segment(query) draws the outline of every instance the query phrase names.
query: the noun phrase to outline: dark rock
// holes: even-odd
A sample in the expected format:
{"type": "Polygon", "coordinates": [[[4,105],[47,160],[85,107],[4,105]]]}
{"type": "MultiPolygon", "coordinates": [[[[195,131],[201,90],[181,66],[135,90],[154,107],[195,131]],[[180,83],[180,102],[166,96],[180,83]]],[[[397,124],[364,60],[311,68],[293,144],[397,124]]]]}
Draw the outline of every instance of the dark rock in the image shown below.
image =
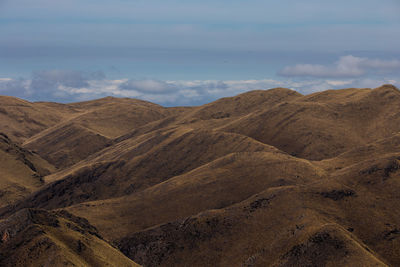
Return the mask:
{"type": "Polygon", "coordinates": [[[352,197],[356,196],[356,193],[352,190],[334,190],[327,192],[322,192],[318,194],[322,195],[324,198],[328,198],[331,199],[335,201],[341,200],[346,197],[352,197]]]}

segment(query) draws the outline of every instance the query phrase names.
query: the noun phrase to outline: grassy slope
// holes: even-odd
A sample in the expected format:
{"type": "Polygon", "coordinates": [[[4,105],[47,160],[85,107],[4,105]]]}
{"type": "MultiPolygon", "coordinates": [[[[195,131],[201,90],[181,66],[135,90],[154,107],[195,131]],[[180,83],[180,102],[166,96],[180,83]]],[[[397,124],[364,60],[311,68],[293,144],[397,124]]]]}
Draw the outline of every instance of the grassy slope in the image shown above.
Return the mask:
{"type": "Polygon", "coordinates": [[[44,183],[43,177],[51,172],[55,171],[54,167],[43,159],[40,156],[29,151],[12,142],[6,135],[0,133],[0,206],[14,203],[42,187],[44,183]]]}
{"type": "Polygon", "coordinates": [[[294,158],[280,152],[240,152],[227,155],[184,174],[158,184],[138,193],[124,197],[102,201],[88,202],[67,208],[73,213],[87,218],[91,221],[110,239],[118,239],[130,232],[136,232],[158,224],[164,223],[178,218],[182,219],[193,214],[210,209],[223,208],[242,201],[257,193],[269,188],[305,184],[317,181],[326,175],[323,170],[316,167],[306,161],[294,158]],[[119,229],[112,226],[117,222],[109,218],[118,218],[119,229]]]}
{"type": "MultiPolygon", "coordinates": [[[[49,209],[67,207],[70,212],[86,218],[127,255],[137,262],[147,265],[202,266],[208,265],[231,266],[293,266],[297,264],[316,266],[400,266],[400,242],[400,215],[395,208],[398,204],[400,157],[399,124],[400,92],[390,85],[374,89],[350,89],[322,92],[304,96],[283,88],[266,91],[254,91],[230,98],[225,98],[200,107],[167,109],[143,101],[109,98],[67,105],[76,114],[49,126],[29,139],[24,145],[33,145],[46,151],[53,146],[58,147],[48,153],[52,157],[60,149],[65,157],[72,157],[75,161],[59,166],[64,169],[45,178],[47,185],[8,211],[15,211],[24,207],[41,207],[49,209]],[[85,137],[92,140],[91,133],[103,136],[107,142],[85,143],[85,137]],[[125,106],[131,113],[119,120],[118,105],[125,106]],[[127,122],[140,118],[144,121],[127,126],[127,122]],[[72,133],[65,138],[61,135],[68,131],[72,133]]],[[[47,108],[55,104],[43,103],[47,108]]]]}
{"type": "Polygon", "coordinates": [[[400,91],[392,86],[384,86],[373,90],[367,89],[350,89],[326,91],[309,95],[262,110],[250,114],[222,127],[222,130],[244,134],[264,143],[269,144],[298,157],[318,160],[333,157],[358,145],[363,145],[378,139],[388,137],[392,134],[400,131],[400,91]]]}
{"type": "MultiPolygon", "coordinates": [[[[269,265],[274,262],[279,266],[293,266],[289,263],[301,262],[321,266],[335,266],[340,262],[339,266],[380,266],[384,263],[393,266],[400,265],[400,256],[397,249],[400,245],[399,232],[400,214],[396,208],[400,200],[398,193],[400,189],[400,151],[394,154],[393,138],[389,138],[364,147],[357,148],[357,152],[368,149],[370,156],[365,155],[354,163],[354,157],[343,167],[343,159],[349,155],[344,154],[330,161],[332,165],[322,162],[313,162],[317,166],[328,166],[329,175],[312,183],[270,188],[234,205],[221,209],[205,212],[176,221],[170,222],[134,233],[120,241],[122,251],[139,262],[153,265],[175,262],[199,266],[217,262],[221,267],[228,264],[239,265],[249,263],[259,266],[269,265]],[[334,163],[339,163],[340,167],[336,168],[334,163]],[[323,230],[327,224],[330,230],[323,230]],[[228,249],[224,244],[230,244],[228,249]],[[220,250],[219,246],[227,249],[220,250]]],[[[81,207],[71,207],[72,211],[81,207]]]]}
{"type": "Polygon", "coordinates": [[[96,229],[86,221],[63,211],[57,212],[50,212],[42,210],[21,210],[6,220],[0,221],[0,233],[4,236],[8,236],[0,242],[0,265],[3,266],[139,266],[126,257],[115,248],[111,246],[101,238],[96,229]]]}
{"type": "Polygon", "coordinates": [[[150,122],[155,121],[179,112],[170,109],[166,109],[158,105],[143,101],[132,99],[103,98],[98,100],[90,101],[77,104],[69,104],[68,107],[81,111],[79,115],[75,116],[68,120],[59,123],[31,137],[24,142],[24,147],[37,151],[41,156],[59,168],[63,169],[78,162],[110,145],[114,139],[150,122]]]}
{"type": "Polygon", "coordinates": [[[201,166],[220,157],[236,152],[254,152],[258,151],[277,152],[275,148],[265,145],[250,138],[236,134],[201,130],[194,130],[181,127],[177,129],[150,135],[142,140],[127,140],[107,149],[76,170],[66,173],[60,178],[59,173],[52,175],[58,178],[16,206],[17,208],[26,207],[55,208],[64,207],[86,201],[111,198],[135,193],[201,166]]]}

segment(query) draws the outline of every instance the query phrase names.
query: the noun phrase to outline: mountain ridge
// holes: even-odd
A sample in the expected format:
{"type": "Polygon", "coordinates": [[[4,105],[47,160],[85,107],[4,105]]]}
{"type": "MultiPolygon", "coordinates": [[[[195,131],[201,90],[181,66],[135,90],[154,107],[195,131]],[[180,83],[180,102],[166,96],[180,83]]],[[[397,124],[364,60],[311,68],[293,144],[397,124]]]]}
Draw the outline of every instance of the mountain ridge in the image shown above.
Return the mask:
{"type": "Polygon", "coordinates": [[[108,97],[95,100],[65,104],[26,101],[10,97],[0,97],[0,133],[0,175],[2,179],[0,193],[0,233],[3,237],[0,264],[33,267],[49,261],[54,265],[69,264],[94,266],[103,265],[138,266],[253,266],[400,266],[400,214],[398,210],[400,183],[400,90],[390,84],[376,88],[329,90],[306,95],[284,88],[257,90],[217,100],[201,106],[168,108],[142,100],[108,97]],[[12,251],[4,244],[19,244],[17,250],[12,251]],[[51,249],[41,249],[41,244],[48,244],[51,249]]]}

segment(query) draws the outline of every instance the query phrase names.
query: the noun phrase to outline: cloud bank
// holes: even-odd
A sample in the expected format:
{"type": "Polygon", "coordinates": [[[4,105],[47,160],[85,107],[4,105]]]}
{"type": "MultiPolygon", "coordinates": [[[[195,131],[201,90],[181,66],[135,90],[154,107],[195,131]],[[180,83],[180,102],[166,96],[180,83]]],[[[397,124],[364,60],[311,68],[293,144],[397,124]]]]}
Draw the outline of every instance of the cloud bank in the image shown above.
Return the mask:
{"type": "MultiPolygon", "coordinates": [[[[57,70],[34,72],[31,78],[21,78],[17,79],[7,78],[0,78],[0,94],[16,96],[33,101],[46,101],[69,102],[88,100],[108,96],[138,98],[167,106],[204,104],[222,97],[231,96],[251,90],[266,89],[277,87],[284,87],[293,89],[305,94],[325,90],[351,87],[372,88],[388,83],[400,86],[400,81],[395,79],[371,78],[334,79],[336,78],[306,80],[302,79],[281,79],[233,80],[168,80],[146,79],[109,79],[101,72],[88,72],[57,70]]],[[[386,61],[368,61],[363,63],[374,68],[384,63],[387,68],[386,61]]],[[[393,61],[391,67],[395,67],[397,63],[393,61]]]]}
{"type": "Polygon", "coordinates": [[[360,77],[369,73],[369,71],[390,72],[396,71],[400,72],[400,60],[392,59],[394,60],[368,59],[370,58],[357,57],[350,55],[340,57],[338,61],[334,63],[334,65],[330,66],[314,64],[299,64],[292,66],[285,67],[278,74],[282,76],[291,77],[306,77],[329,78],[339,78],[360,77]]]}

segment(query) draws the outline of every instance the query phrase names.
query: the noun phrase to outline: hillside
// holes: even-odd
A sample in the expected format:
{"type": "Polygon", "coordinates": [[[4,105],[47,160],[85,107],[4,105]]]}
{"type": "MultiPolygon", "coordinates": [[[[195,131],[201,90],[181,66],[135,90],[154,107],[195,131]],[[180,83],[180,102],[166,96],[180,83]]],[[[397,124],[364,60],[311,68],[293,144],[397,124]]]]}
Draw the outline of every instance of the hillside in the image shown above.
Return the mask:
{"type": "Polygon", "coordinates": [[[73,213],[87,218],[94,222],[104,235],[111,239],[117,239],[130,232],[142,230],[155,225],[168,222],[177,218],[184,219],[188,216],[207,210],[224,208],[245,200],[253,195],[269,188],[282,187],[289,187],[295,185],[303,185],[321,179],[325,176],[324,171],[306,161],[300,160],[279,152],[239,152],[229,154],[184,174],[174,177],[140,192],[129,196],[102,201],[87,202],[67,208],[73,213]],[[117,218],[120,225],[117,231],[113,226],[116,222],[111,218],[117,218]],[[132,213],[125,213],[129,209],[132,213]]]}
{"type": "Polygon", "coordinates": [[[253,91],[215,101],[201,106],[166,108],[149,102],[133,99],[108,97],[96,100],[66,104],[39,102],[34,103],[11,97],[1,97],[0,162],[0,266],[138,266],[223,266],[400,266],[400,212],[397,208],[400,196],[400,91],[391,84],[375,88],[331,90],[305,95],[283,88],[253,91]]]}
{"type": "Polygon", "coordinates": [[[223,98],[202,106],[196,109],[187,116],[192,119],[210,120],[211,119],[221,119],[241,116],[260,109],[269,108],[279,103],[296,99],[302,96],[300,93],[286,88],[276,88],[268,90],[257,90],[248,92],[232,97],[223,98]]]}
{"type": "Polygon", "coordinates": [[[56,212],[50,212],[42,210],[22,210],[7,219],[0,222],[0,232],[2,235],[2,239],[0,243],[0,266],[127,266],[140,266],[129,259],[116,249],[103,240],[94,227],[89,224],[86,220],[74,216],[64,211],[56,212]]]}
{"type": "Polygon", "coordinates": [[[43,177],[49,174],[55,170],[53,166],[36,154],[19,146],[11,141],[7,135],[0,133],[0,207],[8,204],[12,204],[21,199],[36,191],[44,185],[44,181],[43,177]]]}
{"type": "Polygon", "coordinates": [[[18,207],[54,208],[64,207],[86,201],[111,198],[134,193],[167,180],[175,176],[189,171],[218,158],[234,152],[271,151],[278,151],[274,148],[263,144],[246,137],[235,134],[206,131],[197,131],[185,128],[178,129],[150,135],[142,140],[128,140],[115,145],[103,151],[97,156],[84,163],[84,166],[66,173],[61,172],[54,174],[52,179],[57,177],[55,182],[49,184],[19,204],[18,207]]]}
{"type": "Polygon", "coordinates": [[[30,137],[64,120],[74,116],[79,112],[71,107],[65,105],[53,103],[48,103],[44,102],[40,103],[33,103],[17,98],[5,96],[0,96],[0,120],[2,124],[1,132],[2,132],[11,138],[14,142],[21,143],[30,137]]]}
{"type": "Polygon", "coordinates": [[[398,89],[389,85],[372,90],[366,89],[352,89],[325,91],[298,98],[294,101],[285,102],[270,108],[249,114],[223,127],[222,130],[244,134],[264,143],[272,145],[293,155],[313,160],[320,160],[336,156],[354,146],[363,145],[375,140],[387,137],[394,133],[400,131],[400,93],[398,89]]]}
{"type": "Polygon", "coordinates": [[[82,111],[80,114],[68,120],[56,124],[37,134],[32,136],[24,142],[24,146],[35,151],[54,165],[59,168],[64,168],[72,165],[84,159],[88,156],[110,145],[114,139],[150,122],[159,120],[171,114],[180,113],[172,109],[167,109],[152,103],[131,99],[102,98],[104,99],[79,103],[68,104],[68,107],[82,111]]]}

